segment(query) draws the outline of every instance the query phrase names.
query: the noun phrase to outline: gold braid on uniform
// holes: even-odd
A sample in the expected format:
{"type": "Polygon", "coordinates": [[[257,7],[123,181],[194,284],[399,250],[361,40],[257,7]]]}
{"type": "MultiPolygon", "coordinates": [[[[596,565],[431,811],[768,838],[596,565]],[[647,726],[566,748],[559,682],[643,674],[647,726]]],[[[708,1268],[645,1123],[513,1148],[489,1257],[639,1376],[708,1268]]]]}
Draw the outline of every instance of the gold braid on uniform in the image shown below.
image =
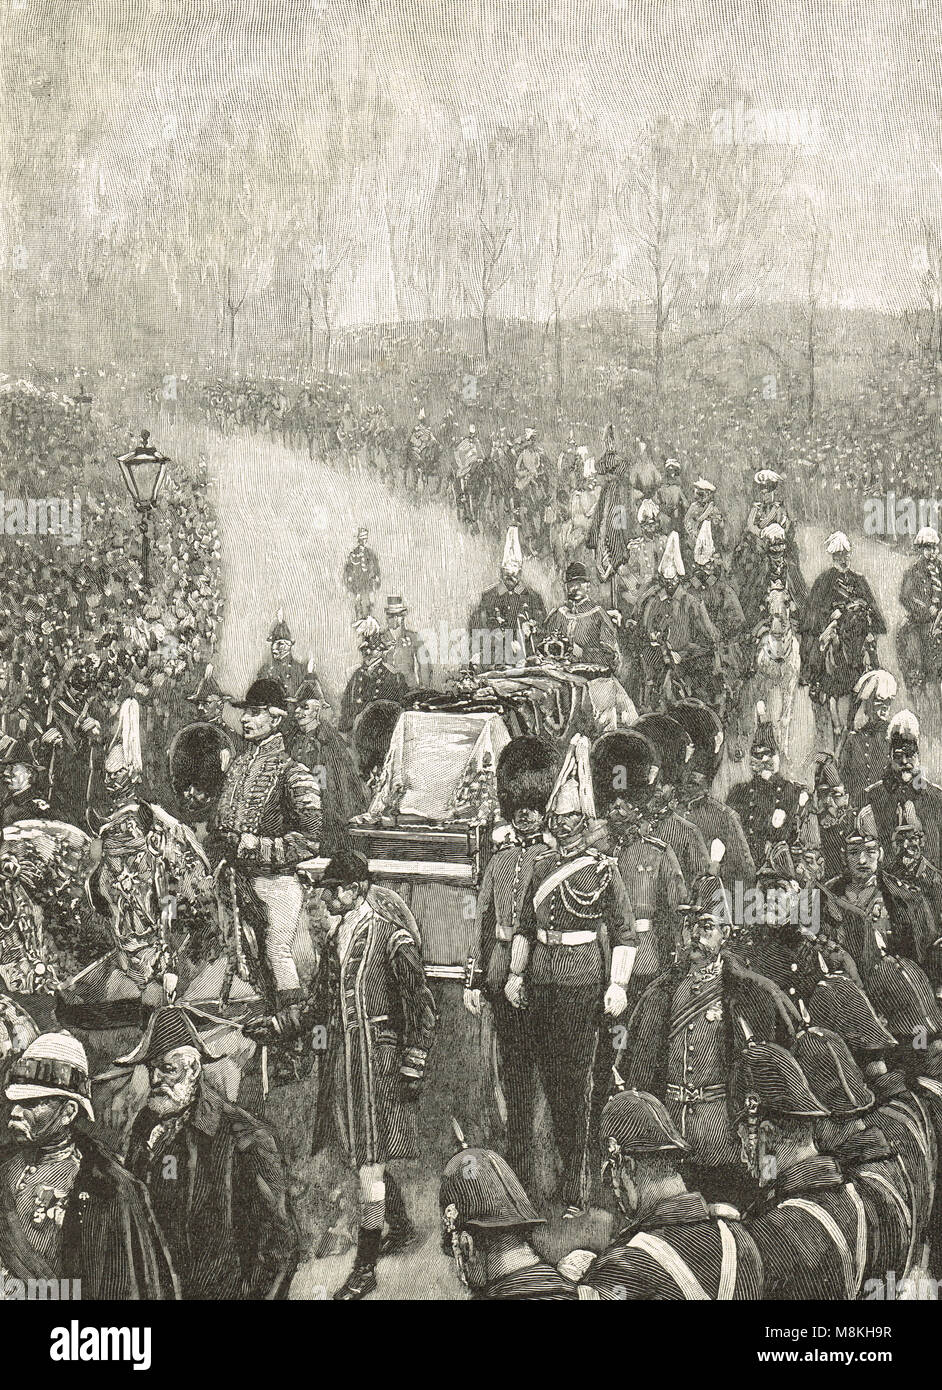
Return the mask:
{"type": "MultiPolygon", "coordinates": [[[[566,911],[576,918],[594,921],[598,920],[598,911],[592,910],[609,886],[611,875],[610,863],[604,860],[599,860],[599,885],[593,890],[581,892],[573,887],[566,879],[560,885],[559,894],[566,911]]],[[[551,922],[555,924],[555,896],[551,896],[550,903],[551,922]]]]}

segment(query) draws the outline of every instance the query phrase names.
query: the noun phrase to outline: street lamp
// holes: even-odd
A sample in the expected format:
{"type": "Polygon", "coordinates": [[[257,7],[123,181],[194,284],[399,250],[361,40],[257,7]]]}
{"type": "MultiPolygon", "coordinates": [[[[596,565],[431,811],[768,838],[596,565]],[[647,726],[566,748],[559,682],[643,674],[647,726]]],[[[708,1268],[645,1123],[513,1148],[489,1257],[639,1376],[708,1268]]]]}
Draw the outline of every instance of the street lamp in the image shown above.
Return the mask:
{"type": "Polygon", "coordinates": [[[130,453],[117,457],[125,483],[140,517],[139,527],[142,537],[141,559],[144,591],[150,591],[149,565],[150,553],[149,522],[169,460],[148,443],[150,436],[147,430],[141,432],[141,442],[130,453]]]}

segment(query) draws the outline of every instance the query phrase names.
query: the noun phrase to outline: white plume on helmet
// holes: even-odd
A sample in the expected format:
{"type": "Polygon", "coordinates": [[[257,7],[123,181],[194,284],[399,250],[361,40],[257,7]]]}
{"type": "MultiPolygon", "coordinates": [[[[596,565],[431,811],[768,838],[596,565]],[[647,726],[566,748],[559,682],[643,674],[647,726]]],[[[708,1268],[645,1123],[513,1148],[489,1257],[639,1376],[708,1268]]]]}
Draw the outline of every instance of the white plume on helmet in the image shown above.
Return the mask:
{"type": "Polygon", "coordinates": [[[507,530],[501,568],[521,570],[523,561],[522,550],[519,537],[519,529],[515,526],[511,526],[507,530]]]}
{"type": "Polygon", "coordinates": [[[680,578],[685,576],[685,570],[680,549],[679,535],[675,530],[669,534],[657,571],[666,578],[680,578]]]}
{"type": "Polygon", "coordinates": [[[716,552],[713,539],[712,526],[710,519],[705,519],[701,524],[697,534],[694,549],[694,562],[699,565],[704,565],[714,558],[716,552]]]}

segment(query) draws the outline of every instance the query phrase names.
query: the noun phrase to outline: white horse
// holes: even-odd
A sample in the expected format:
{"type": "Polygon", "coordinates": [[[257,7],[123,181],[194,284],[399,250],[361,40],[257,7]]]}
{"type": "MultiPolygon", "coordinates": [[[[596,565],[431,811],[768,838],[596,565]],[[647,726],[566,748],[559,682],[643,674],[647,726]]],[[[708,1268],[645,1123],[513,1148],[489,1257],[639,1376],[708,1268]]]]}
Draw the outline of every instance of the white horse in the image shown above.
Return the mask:
{"type": "Polygon", "coordinates": [[[792,602],[784,585],[775,585],[770,589],[765,620],[758,626],[755,673],[752,678],[752,697],[747,708],[755,709],[756,701],[763,701],[773,726],[783,759],[788,757],[792,713],[800,666],[800,653],[792,602]]]}

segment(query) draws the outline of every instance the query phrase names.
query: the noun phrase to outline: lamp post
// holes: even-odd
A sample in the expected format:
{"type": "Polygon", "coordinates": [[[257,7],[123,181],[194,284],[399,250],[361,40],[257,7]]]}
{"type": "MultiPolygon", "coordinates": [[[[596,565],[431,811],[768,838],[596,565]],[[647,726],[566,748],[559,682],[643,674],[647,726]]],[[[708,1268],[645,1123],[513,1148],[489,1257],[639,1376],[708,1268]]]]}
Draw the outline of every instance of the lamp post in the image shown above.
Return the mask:
{"type": "Polygon", "coordinates": [[[122,475],[140,518],[139,527],[142,537],[141,563],[143,588],[147,592],[150,588],[150,542],[149,529],[150,519],[169,460],[149,444],[149,431],[141,431],[141,442],[130,453],[117,457],[122,475]]]}

